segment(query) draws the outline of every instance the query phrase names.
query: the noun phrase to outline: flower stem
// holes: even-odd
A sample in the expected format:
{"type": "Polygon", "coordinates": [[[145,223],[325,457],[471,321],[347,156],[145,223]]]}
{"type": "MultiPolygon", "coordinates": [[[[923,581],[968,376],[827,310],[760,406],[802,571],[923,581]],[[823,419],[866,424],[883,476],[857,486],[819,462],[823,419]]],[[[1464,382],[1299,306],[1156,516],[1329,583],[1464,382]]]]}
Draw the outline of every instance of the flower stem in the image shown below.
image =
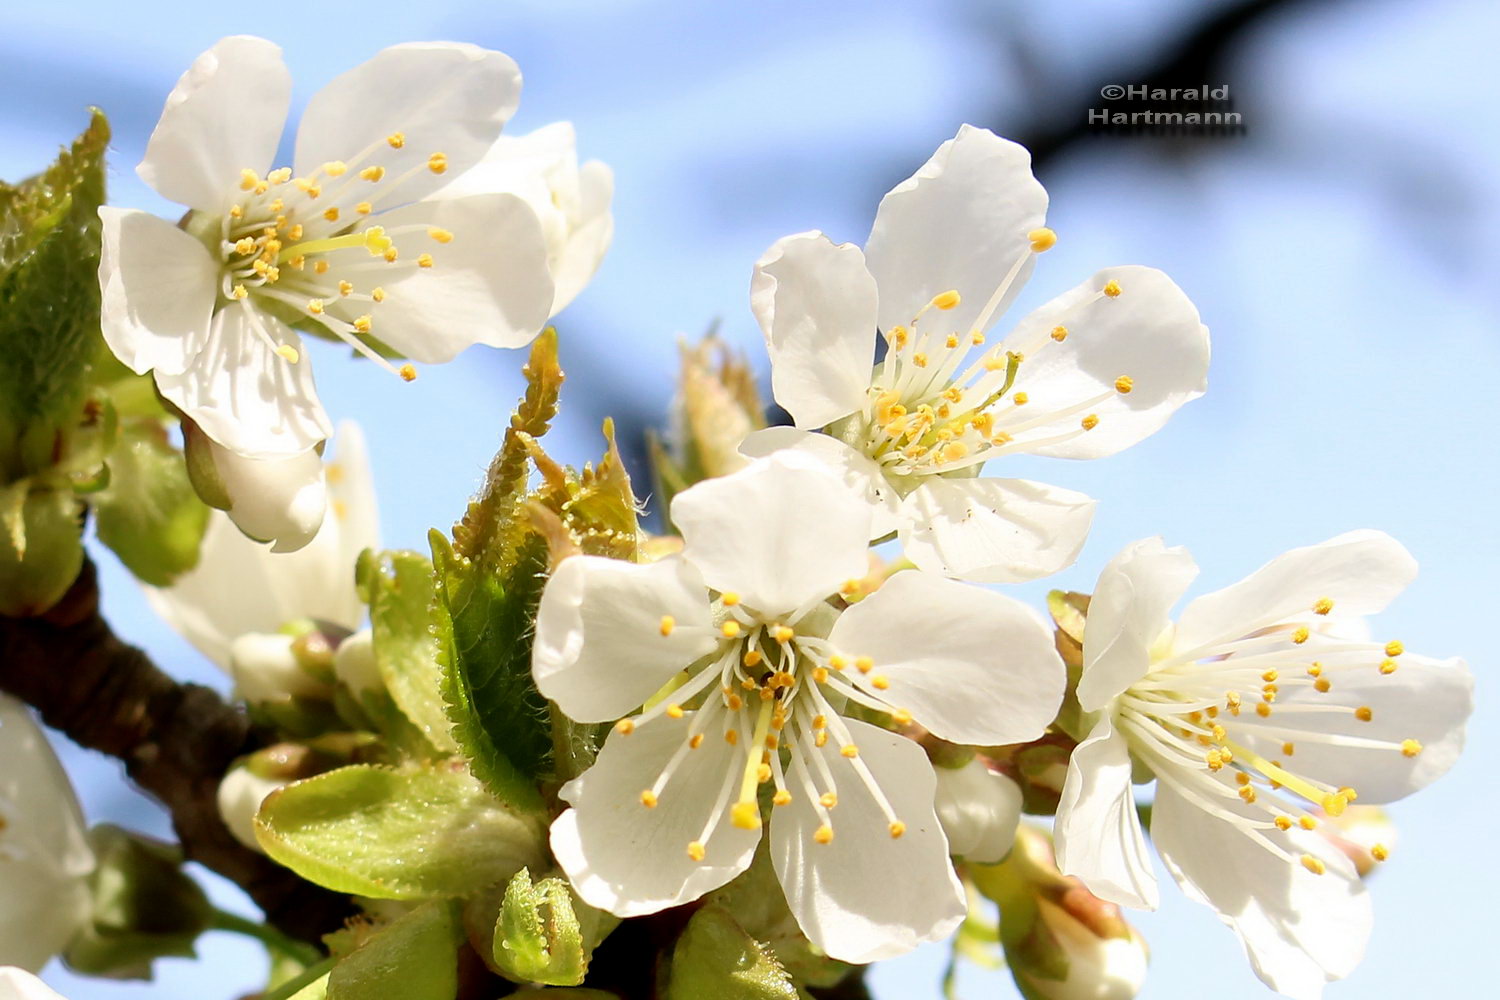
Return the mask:
{"type": "Polygon", "coordinates": [[[269,950],[292,957],[305,965],[315,966],[323,960],[324,956],[317,948],[307,943],[290,938],[269,925],[259,923],[223,910],[215,909],[211,928],[240,934],[261,941],[269,950]]]}

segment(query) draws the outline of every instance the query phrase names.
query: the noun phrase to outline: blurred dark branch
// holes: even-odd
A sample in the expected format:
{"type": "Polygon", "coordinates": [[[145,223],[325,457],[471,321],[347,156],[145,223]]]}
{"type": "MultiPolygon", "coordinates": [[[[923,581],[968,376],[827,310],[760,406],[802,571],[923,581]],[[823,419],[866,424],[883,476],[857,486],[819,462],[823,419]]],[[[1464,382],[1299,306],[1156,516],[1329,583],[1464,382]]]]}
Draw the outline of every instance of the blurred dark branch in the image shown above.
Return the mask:
{"type": "Polygon", "coordinates": [[[0,618],[0,688],[37,708],[45,722],[83,746],[120,759],[133,781],[167,807],[185,854],[241,886],[263,910],[268,921],[289,935],[316,942],[322,934],[337,928],[351,908],[348,899],[311,885],[235,840],[220,818],[216,804],[217,784],[236,758],[262,745],[245,714],[205,687],[179,683],[156,667],[142,651],[120,640],[100,615],[96,572],[88,561],[67,595],[44,616],[26,619],[0,618]]]}

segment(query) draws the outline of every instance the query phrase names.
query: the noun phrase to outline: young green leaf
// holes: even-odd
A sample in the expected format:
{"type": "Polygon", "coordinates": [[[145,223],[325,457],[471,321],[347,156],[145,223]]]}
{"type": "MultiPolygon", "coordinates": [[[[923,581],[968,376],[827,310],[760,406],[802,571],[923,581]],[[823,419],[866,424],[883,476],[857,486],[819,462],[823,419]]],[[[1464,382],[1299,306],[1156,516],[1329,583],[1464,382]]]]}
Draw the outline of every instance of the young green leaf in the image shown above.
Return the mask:
{"type": "Polygon", "coordinates": [[[443,696],[443,644],[433,623],[433,603],[436,599],[433,566],[426,557],[411,551],[391,551],[371,555],[359,562],[360,586],[369,598],[375,660],[384,685],[397,706],[439,754],[453,754],[460,749],[451,734],[443,696]]]}
{"type": "Polygon", "coordinates": [[[458,967],[457,950],[463,939],[456,905],[447,901],[433,901],[415,909],[370,936],[366,941],[336,964],[327,979],[327,1000],[453,1000],[458,990],[458,967]]]}
{"type": "Polygon", "coordinates": [[[666,1000],[700,1000],[711,997],[715,1000],[798,1000],[797,989],[770,949],[747,934],[728,911],[716,905],[708,905],[699,910],[689,922],[674,948],[666,1000]]]}

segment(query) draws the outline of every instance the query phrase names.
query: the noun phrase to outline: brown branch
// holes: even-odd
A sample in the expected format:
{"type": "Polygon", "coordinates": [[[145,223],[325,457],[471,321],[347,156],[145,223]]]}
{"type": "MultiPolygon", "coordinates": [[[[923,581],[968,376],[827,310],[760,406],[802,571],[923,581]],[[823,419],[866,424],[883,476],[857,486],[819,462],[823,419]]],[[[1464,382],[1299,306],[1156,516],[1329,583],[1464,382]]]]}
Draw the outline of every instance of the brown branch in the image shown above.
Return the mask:
{"type": "Polygon", "coordinates": [[[263,910],[269,922],[288,934],[310,942],[338,927],[351,909],[349,900],[309,883],[233,839],[215,807],[218,782],[235,758],[264,744],[244,714],[206,687],[177,682],[155,666],[142,651],[118,639],[99,613],[96,575],[92,562],[86,562],[75,584],[57,605],[40,617],[25,619],[0,618],[0,688],[37,708],[45,722],[83,746],[121,759],[131,780],[166,806],[186,855],[241,886],[263,910]]]}

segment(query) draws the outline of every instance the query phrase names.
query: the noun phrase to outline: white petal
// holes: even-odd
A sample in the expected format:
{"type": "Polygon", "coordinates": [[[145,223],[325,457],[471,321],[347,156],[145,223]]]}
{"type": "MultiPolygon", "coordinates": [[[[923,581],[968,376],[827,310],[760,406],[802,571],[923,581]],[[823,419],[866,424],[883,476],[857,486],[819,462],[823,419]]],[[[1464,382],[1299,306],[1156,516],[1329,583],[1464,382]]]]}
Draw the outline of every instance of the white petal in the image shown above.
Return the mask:
{"type": "Polygon", "coordinates": [[[848,657],[869,656],[875,665],[868,675],[848,670],[845,677],[892,705],[909,711],[915,720],[943,739],[966,745],[996,745],[1025,742],[1039,737],[1054,718],[1063,698],[1066,672],[1049,631],[1026,605],[991,591],[914,570],[895,574],[873,594],[844,611],[832,629],[828,641],[848,657]],[[888,688],[875,687],[876,678],[884,678],[888,688]]]}
{"type": "Polygon", "coordinates": [[[872,511],[871,539],[883,538],[900,527],[901,498],[895,487],[886,479],[879,465],[862,452],[829,435],[783,426],[765,428],[747,435],[739,447],[740,452],[750,458],[764,457],[785,450],[794,450],[820,461],[841,478],[854,494],[865,499],[872,511]]]}
{"type": "Polygon", "coordinates": [[[208,339],[217,291],[218,265],[199,241],[162,219],[148,213],[105,206],[98,209],[103,228],[99,276],[101,292],[101,331],[111,350],[122,363],[140,375],[152,369],[169,374],[181,373],[196,357],[208,339]]]}
{"type": "Polygon", "coordinates": [[[265,853],[255,836],[254,818],[267,796],[283,787],[284,783],[256,775],[245,766],[237,766],[228,772],[220,783],[216,796],[216,805],[220,816],[236,840],[257,853],[265,853]]]}
{"type": "Polygon", "coordinates": [[[793,417],[798,428],[815,429],[865,406],[871,380],[876,332],[877,291],[859,247],[848,243],[836,245],[820,232],[809,232],[783,238],[769,248],[756,264],[751,287],[752,308],[764,334],[772,366],[773,396],[793,417]]]}
{"type": "Polygon", "coordinates": [[[960,768],[934,767],[937,776],[936,811],[953,855],[984,864],[999,862],[1010,852],[1020,820],[1023,796],[1019,785],[1007,776],[991,770],[978,760],[972,760],[960,768]]]}
{"type": "Polygon", "coordinates": [[[1153,910],[1159,905],[1159,892],[1136,806],[1131,778],[1132,766],[1126,739],[1115,731],[1110,717],[1105,715],[1071,756],[1054,829],[1058,866],[1063,874],[1079,877],[1093,894],[1118,905],[1153,910]]]}
{"type": "Polygon", "coordinates": [[[0,1000],[67,1000],[35,976],[22,969],[14,968],[0,968],[0,1000]]]}
{"type": "MultiPolygon", "coordinates": [[[[445,363],[476,342],[494,347],[519,347],[530,343],[545,325],[553,298],[546,248],[535,214],[520,197],[505,193],[426,201],[372,218],[389,232],[406,227],[447,229],[452,241],[441,244],[421,232],[395,236],[402,261],[412,261],[425,252],[433,258],[432,267],[393,265],[390,276],[333,266],[326,275],[330,282],[346,277],[359,289],[380,283],[387,295],[379,304],[340,299],[329,312],[351,322],[357,314],[367,312],[373,317],[373,335],[418,363],[445,363]]],[[[350,266],[368,267],[351,256],[350,266]]]]}
{"type": "Polygon", "coordinates": [[[291,77],[282,60],[280,47],[264,39],[250,36],[226,37],[196,59],[171,92],[136,173],[165,198],[205,212],[220,213],[238,193],[242,170],[249,169],[263,176],[271,168],[290,104],[291,77]]]}
{"type": "Polygon", "coordinates": [[[537,613],[532,669],[539,690],[572,718],[584,722],[614,721],[643,703],[673,676],[715,648],[706,593],[695,568],[675,556],[650,564],[638,564],[581,554],[562,561],[546,584],[537,613]]]}
{"type": "Polygon", "coordinates": [[[0,963],[37,970],[62,949],[87,918],[91,899],[83,881],[94,865],[94,855],[85,837],[83,818],[68,777],[44,736],[22,703],[6,695],[0,695],[0,786],[0,882],[5,888],[0,894],[0,963]]]}
{"type": "Polygon", "coordinates": [[[662,715],[626,735],[612,731],[592,768],[562,788],[561,797],[574,806],[552,823],[551,849],[584,901],[622,917],[645,915],[692,900],[724,884],[750,866],[761,831],[739,829],[724,815],[704,845],[706,853],[702,863],[689,858],[687,845],[698,840],[713,811],[726,774],[739,772],[743,763],[738,750],[721,739],[706,739],[675,771],[651,810],[641,804],[641,791],[650,788],[686,737],[695,712],[678,721],[662,715]]]}
{"type": "Polygon", "coordinates": [[[593,277],[613,241],[614,221],[611,207],[614,188],[613,172],[605,163],[593,159],[579,167],[579,213],[559,251],[554,251],[551,259],[552,275],[555,286],[554,300],[550,313],[554,316],[571,303],[593,277]]]}
{"type": "Polygon", "coordinates": [[[685,539],[684,557],[700,570],[707,585],[715,590],[737,592],[748,606],[768,616],[783,615],[837,591],[844,582],[868,574],[867,545],[870,535],[871,509],[818,461],[794,452],[782,452],[755,462],[732,474],[701,482],[673,498],[670,517],[685,539]]]}
{"type": "Polygon", "coordinates": [[[949,861],[948,846],[933,808],[937,782],[925,754],[916,743],[880,728],[852,720],[845,720],[868,768],[906,832],[898,839],[890,836],[889,821],[855,771],[832,743],[817,752],[823,754],[837,782],[838,805],[831,811],[832,842],[820,845],[813,837],[822,820],[805,795],[794,794],[791,804],[774,810],[771,820],[771,857],[793,915],[808,938],[830,956],[846,962],[865,963],[905,954],[924,942],[944,938],[959,924],[966,910],[964,896],[949,861]]]}
{"type": "Polygon", "coordinates": [[[518,104],[522,77],[514,61],[504,54],[461,43],[407,43],[386,48],[371,59],[334,79],[311,99],[298,128],[295,161],[297,175],[304,177],[327,161],[344,161],[355,171],[370,161],[384,167],[391,180],[414,168],[421,168],[399,186],[399,202],[409,204],[436,190],[481,160],[518,104]],[[446,153],[449,169],[437,175],[424,168],[430,154],[446,153]],[[400,132],[405,137],[400,149],[392,148],[385,138],[400,132]]]}
{"type": "Polygon", "coordinates": [[[983,478],[961,479],[930,477],[903,501],[901,540],[906,557],[920,568],[980,583],[1020,582],[1050,575],[1072,565],[1086,538],[1096,502],[1083,494],[1028,480],[983,478]]]}
{"type": "Polygon", "coordinates": [[[1295,756],[1286,764],[1299,775],[1339,787],[1353,787],[1361,804],[1380,804],[1397,800],[1430,784],[1451,769],[1465,745],[1465,725],[1473,709],[1473,675],[1463,660],[1436,661],[1407,652],[1398,659],[1398,669],[1391,675],[1380,674],[1373,659],[1367,670],[1334,672],[1331,693],[1320,694],[1307,687],[1284,688],[1266,723],[1291,734],[1277,733],[1274,739],[1252,741],[1251,746],[1269,757],[1283,756],[1278,748],[1284,740],[1295,744],[1295,756]],[[1339,736],[1382,741],[1397,747],[1406,739],[1416,739],[1422,748],[1415,757],[1406,757],[1397,750],[1329,745],[1318,737],[1339,736]],[[1275,711],[1285,706],[1330,705],[1331,712],[1275,711]],[[1355,706],[1371,709],[1370,722],[1361,721],[1354,713],[1355,706]]]}
{"type": "MultiPolygon", "coordinates": [[[[1107,268],[1024,318],[1006,341],[1006,348],[1025,354],[1014,385],[1029,395],[1028,412],[1066,411],[1103,394],[1107,397],[1087,410],[1099,419],[1093,429],[1063,442],[1030,450],[1036,454],[1079,459],[1109,456],[1153,434],[1184,404],[1205,392],[1210,351],[1208,333],[1188,297],[1162,272],[1141,266],[1107,268]],[[1123,289],[1118,298],[1097,295],[1111,279],[1123,289]],[[1128,393],[1117,392],[1115,380],[1128,375],[1133,386],[1128,393]],[[1061,344],[1050,339],[1050,331],[1061,325],[1069,332],[1061,344]]],[[[1041,424],[1016,438],[1022,446],[1028,438],[1048,438],[1077,429],[1082,416],[1073,408],[1054,423],[1041,424]]]]}
{"type": "Polygon", "coordinates": [[[299,454],[332,435],[332,426],[317,397],[310,361],[296,332],[268,314],[251,312],[253,305],[229,305],[215,314],[209,339],[189,368],[179,375],[156,372],[156,384],[163,395],[195,420],[207,434],[222,445],[248,457],[273,457],[299,454]],[[295,365],[278,356],[270,342],[255,330],[258,321],[274,344],[290,346],[301,358],[295,365]]]}
{"type": "Polygon", "coordinates": [[[209,439],[209,446],[217,472],[231,503],[227,513],[237,527],[249,537],[262,542],[273,541],[272,552],[294,552],[306,546],[318,532],[324,520],[327,494],[322,459],[315,448],[283,458],[254,459],[241,456],[209,439]]]}
{"type": "Polygon", "coordinates": [[[1026,234],[1044,224],[1048,195],[1032,175],[1028,150],[986,131],[965,124],[953,139],[945,142],[921,168],[882,199],[866,249],[870,272],[875,276],[880,298],[879,325],[884,331],[909,322],[937,294],[956,289],[961,295],[960,305],[932,320],[945,329],[968,333],[985,305],[1017,260],[1026,260],[994,314],[1004,310],[1028,277],[1034,261],[1026,234]]]}
{"type": "Polygon", "coordinates": [[[1186,548],[1166,548],[1160,538],[1149,538],[1128,545],[1103,569],[1089,605],[1085,636],[1083,673],[1076,689],[1080,706],[1087,712],[1098,711],[1149,670],[1151,647],[1169,626],[1168,612],[1199,572],[1186,548]]]}
{"type": "MultiPolygon", "coordinates": [[[[330,511],[332,518],[325,517],[324,526],[315,539],[315,545],[327,544],[338,552],[328,558],[338,566],[352,567],[364,548],[379,548],[379,523],[374,484],[365,437],[359,425],[351,420],[342,420],[338,425],[331,460],[325,452],[326,478],[331,498],[330,511]]],[[[357,597],[353,616],[356,621],[359,617],[357,597]]],[[[344,621],[348,614],[334,620],[344,621]]]]}
{"type": "Polygon", "coordinates": [[[1360,529],[1312,546],[1289,550],[1236,584],[1193,600],[1180,617],[1176,645],[1184,651],[1221,638],[1239,638],[1259,627],[1306,615],[1320,599],[1334,600],[1334,616],[1377,614],[1416,577],[1417,567],[1413,558],[1398,542],[1382,532],[1360,529]]]}
{"type": "Polygon", "coordinates": [[[1321,837],[1295,828],[1286,834],[1272,829],[1265,834],[1296,857],[1310,852],[1325,862],[1326,874],[1316,875],[1297,863],[1284,861],[1159,782],[1153,813],[1152,838],[1165,864],[1189,897],[1216,910],[1222,921],[1237,932],[1258,976],[1272,989],[1298,1000],[1317,1000],[1327,982],[1347,976],[1361,960],[1372,927],[1370,899],[1347,858],[1321,837]]]}

